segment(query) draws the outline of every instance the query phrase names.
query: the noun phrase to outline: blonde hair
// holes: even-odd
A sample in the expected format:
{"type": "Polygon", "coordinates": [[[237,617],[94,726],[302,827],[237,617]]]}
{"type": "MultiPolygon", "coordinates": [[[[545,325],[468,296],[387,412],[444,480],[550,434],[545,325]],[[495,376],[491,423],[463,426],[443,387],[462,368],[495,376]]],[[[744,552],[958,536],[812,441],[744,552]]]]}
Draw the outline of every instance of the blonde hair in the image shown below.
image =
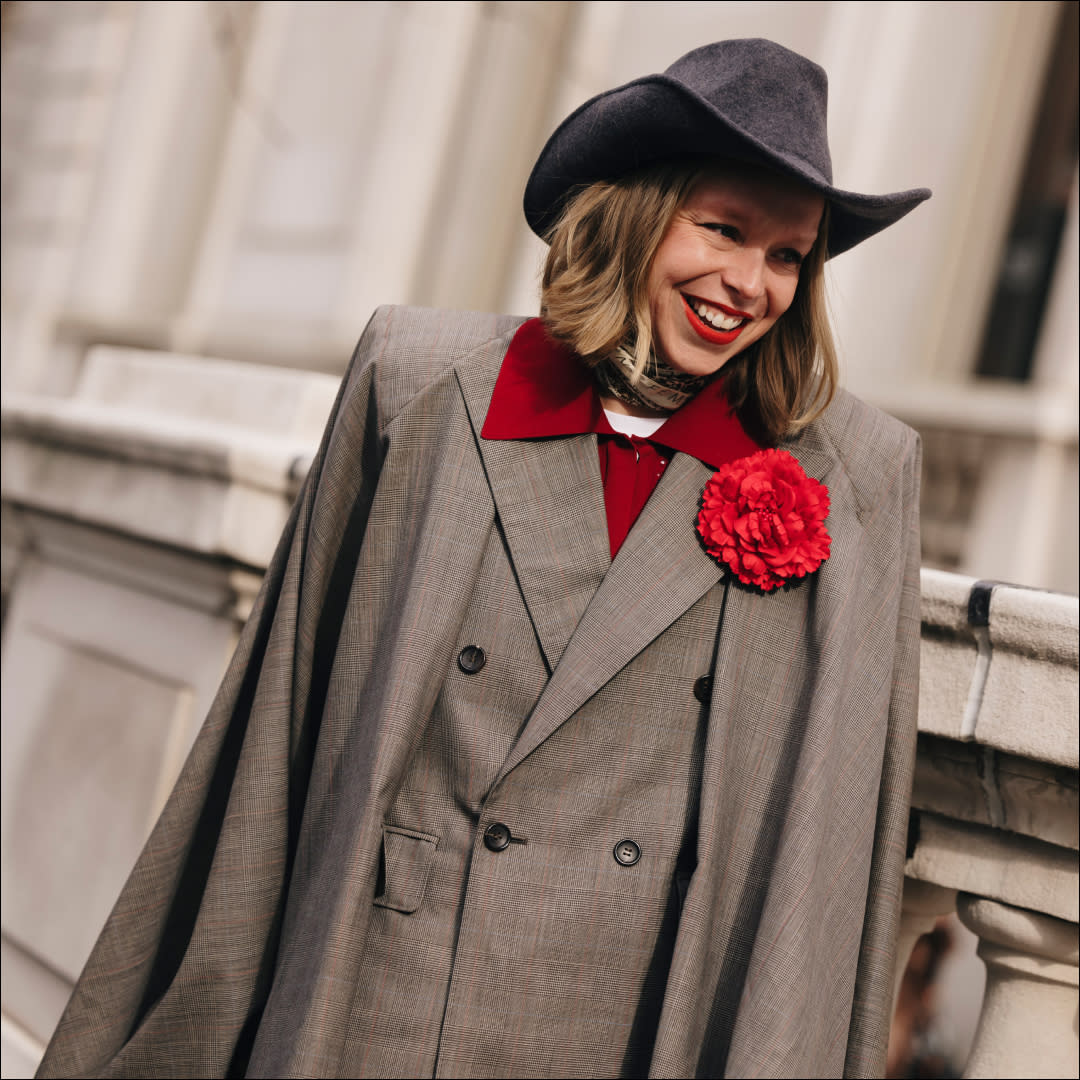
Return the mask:
{"type": "MultiPolygon", "coordinates": [[[[635,360],[635,377],[644,371],[651,357],[653,339],[647,283],[653,258],[675,214],[710,163],[700,160],[692,162],[666,162],[615,180],[592,183],[570,199],[547,237],[550,246],[541,285],[541,314],[550,336],[571,346],[589,365],[596,365],[624,347],[635,360]]],[[[827,312],[824,283],[829,210],[826,204],[816,242],[803,263],[793,303],[767,335],[728,362],[722,370],[726,396],[745,426],[762,441],[773,443],[804,426],[822,413],[834,396],[837,380],[837,360],[827,312]]]]}

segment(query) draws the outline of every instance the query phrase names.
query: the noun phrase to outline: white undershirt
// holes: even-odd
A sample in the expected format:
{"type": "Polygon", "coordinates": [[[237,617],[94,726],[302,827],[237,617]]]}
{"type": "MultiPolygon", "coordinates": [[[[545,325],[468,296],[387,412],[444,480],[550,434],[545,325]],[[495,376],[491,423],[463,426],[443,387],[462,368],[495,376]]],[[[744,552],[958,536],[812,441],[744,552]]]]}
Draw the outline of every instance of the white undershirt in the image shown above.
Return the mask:
{"type": "Polygon", "coordinates": [[[613,412],[605,408],[604,413],[612,428],[617,432],[628,436],[632,435],[642,438],[648,438],[660,428],[667,418],[663,417],[658,418],[633,416],[613,412]]]}

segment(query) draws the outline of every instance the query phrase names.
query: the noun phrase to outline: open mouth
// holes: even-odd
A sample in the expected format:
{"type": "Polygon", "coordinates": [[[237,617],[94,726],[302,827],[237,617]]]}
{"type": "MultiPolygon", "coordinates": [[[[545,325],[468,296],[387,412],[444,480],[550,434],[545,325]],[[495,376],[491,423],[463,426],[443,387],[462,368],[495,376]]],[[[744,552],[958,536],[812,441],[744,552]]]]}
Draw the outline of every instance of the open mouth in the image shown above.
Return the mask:
{"type": "Polygon", "coordinates": [[[728,344],[736,339],[744,327],[749,323],[751,316],[725,309],[696,297],[680,294],[691,326],[705,340],[713,344],[728,344]]]}

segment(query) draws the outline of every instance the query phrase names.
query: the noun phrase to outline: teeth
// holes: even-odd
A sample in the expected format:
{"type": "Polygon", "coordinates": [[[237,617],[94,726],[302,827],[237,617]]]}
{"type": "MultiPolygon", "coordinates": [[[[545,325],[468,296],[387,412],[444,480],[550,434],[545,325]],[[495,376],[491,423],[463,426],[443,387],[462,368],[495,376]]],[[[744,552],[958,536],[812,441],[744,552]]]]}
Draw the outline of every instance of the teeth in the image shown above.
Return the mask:
{"type": "Polygon", "coordinates": [[[710,307],[699,300],[695,305],[696,312],[705,322],[717,329],[726,331],[733,330],[744,321],[741,317],[731,316],[710,307]]]}

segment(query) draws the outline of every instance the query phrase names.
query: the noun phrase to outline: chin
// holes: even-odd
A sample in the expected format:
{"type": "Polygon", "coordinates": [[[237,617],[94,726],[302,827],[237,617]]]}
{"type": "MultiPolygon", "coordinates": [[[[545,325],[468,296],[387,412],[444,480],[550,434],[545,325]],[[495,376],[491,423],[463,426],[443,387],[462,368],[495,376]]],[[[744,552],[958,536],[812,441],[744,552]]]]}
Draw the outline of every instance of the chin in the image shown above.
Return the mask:
{"type": "Polygon", "coordinates": [[[668,366],[682,373],[698,377],[709,376],[719,371],[733,357],[726,355],[722,357],[678,357],[664,360],[668,366]]]}

